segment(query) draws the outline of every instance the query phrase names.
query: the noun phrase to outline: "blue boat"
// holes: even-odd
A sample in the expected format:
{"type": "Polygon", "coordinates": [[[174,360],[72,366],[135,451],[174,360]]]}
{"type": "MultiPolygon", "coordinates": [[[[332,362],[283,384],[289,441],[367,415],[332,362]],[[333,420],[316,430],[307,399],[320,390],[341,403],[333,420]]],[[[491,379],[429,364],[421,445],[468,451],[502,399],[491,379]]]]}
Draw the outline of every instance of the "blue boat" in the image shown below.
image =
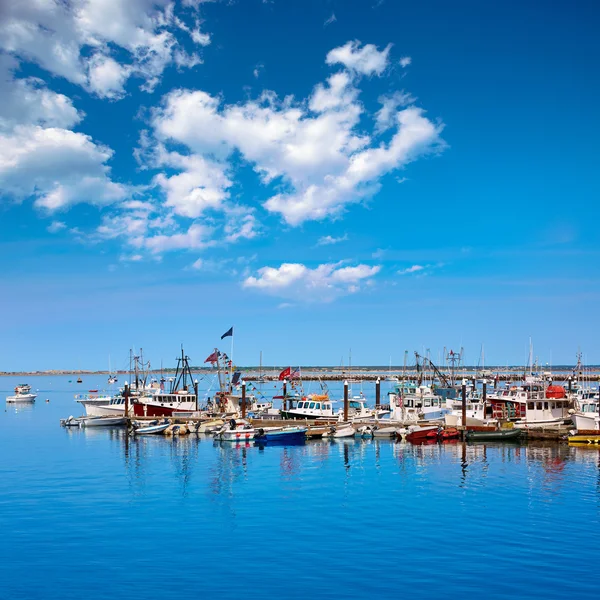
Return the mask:
{"type": "Polygon", "coordinates": [[[281,428],[273,428],[267,429],[263,428],[257,429],[254,439],[255,442],[261,444],[301,444],[305,442],[307,429],[306,427],[285,427],[281,428]]]}

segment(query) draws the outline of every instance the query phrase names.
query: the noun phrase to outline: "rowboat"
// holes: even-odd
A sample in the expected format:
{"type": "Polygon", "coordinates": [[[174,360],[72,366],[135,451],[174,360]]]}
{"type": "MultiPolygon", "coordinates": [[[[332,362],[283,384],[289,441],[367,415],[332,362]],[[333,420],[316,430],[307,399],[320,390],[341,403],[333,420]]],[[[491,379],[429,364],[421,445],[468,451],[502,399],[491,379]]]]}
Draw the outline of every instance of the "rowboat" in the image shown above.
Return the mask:
{"type": "Polygon", "coordinates": [[[377,426],[373,428],[373,437],[380,438],[390,438],[395,437],[399,427],[390,426],[379,428],[377,426]]]}
{"type": "Polygon", "coordinates": [[[99,416],[95,417],[86,417],[80,419],[80,427],[111,427],[122,426],[126,425],[127,419],[123,416],[99,416]]]}
{"type": "Polygon", "coordinates": [[[410,442],[429,440],[437,440],[439,432],[439,426],[411,427],[406,435],[406,440],[410,442]]]}
{"type": "Polygon", "coordinates": [[[355,429],[350,425],[344,425],[335,428],[335,430],[331,433],[331,437],[335,439],[354,437],[355,433],[355,429]]]}
{"type": "Polygon", "coordinates": [[[257,430],[254,439],[256,443],[269,444],[294,444],[303,443],[306,439],[307,427],[278,427],[276,428],[261,428],[257,430]]]}
{"type": "Polygon", "coordinates": [[[490,431],[475,431],[471,430],[467,431],[466,436],[467,441],[518,441],[522,434],[522,430],[515,428],[513,429],[509,429],[490,431]]]}
{"type": "Polygon", "coordinates": [[[166,422],[164,421],[159,423],[155,422],[149,425],[141,427],[134,427],[133,431],[135,435],[154,435],[161,434],[171,425],[168,421],[166,422]]]}
{"type": "Polygon", "coordinates": [[[253,440],[256,432],[252,425],[245,421],[241,420],[236,422],[235,418],[231,420],[213,433],[213,437],[218,440],[236,442],[245,442],[253,440]]]}

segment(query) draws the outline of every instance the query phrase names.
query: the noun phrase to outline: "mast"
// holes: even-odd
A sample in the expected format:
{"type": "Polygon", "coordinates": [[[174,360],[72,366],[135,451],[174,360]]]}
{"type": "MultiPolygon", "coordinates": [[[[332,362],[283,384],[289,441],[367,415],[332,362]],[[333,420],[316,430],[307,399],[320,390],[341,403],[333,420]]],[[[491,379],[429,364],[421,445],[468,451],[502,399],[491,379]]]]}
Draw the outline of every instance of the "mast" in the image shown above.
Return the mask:
{"type": "Polygon", "coordinates": [[[263,375],[262,374],[262,350],[260,351],[259,368],[259,381],[262,382],[263,375]]]}

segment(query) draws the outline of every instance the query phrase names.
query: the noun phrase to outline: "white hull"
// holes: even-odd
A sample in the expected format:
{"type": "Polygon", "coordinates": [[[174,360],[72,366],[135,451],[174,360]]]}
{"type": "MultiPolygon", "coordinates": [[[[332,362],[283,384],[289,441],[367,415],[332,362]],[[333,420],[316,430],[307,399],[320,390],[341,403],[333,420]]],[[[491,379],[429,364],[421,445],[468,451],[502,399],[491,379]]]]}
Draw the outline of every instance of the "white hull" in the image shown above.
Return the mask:
{"type": "Polygon", "coordinates": [[[85,418],[81,419],[81,427],[97,427],[120,426],[124,426],[126,423],[126,419],[122,416],[112,417],[99,417],[85,418]]]}
{"type": "Polygon", "coordinates": [[[86,412],[86,415],[91,417],[106,416],[120,416],[124,415],[124,405],[113,405],[105,404],[101,405],[93,403],[89,404],[86,402],[82,402],[86,412]]]}
{"type": "Polygon", "coordinates": [[[234,430],[228,430],[220,432],[214,436],[221,441],[241,442],[250,441],[254,439],[255,433],[255,429],[236,429],[234,430]]]}
{"type": "Polygon", "coordinates": [[[571,417],[575,427],[578,430],[600,430],[600,415],[597,413],[573,413],[571,417]]]}
{"type": "Polygon", "coordinates": [[[34,402],[37,395],[29,393],[27,394],[18,394],[11,396],[6,397],[6,401],[11,403],[24,402],[30,402],[28,403],[34,402]]]}
{"type": "Polygon", "coordinates": [[[537,420],[523,420],[514,422],[514,427],[521,429],[533,428],[550,427],[557,427],[564,424],[567,419],[560,417],[560,418],[537,420]]]}
{"type": "Polygon", "coordinates": [[[95,411],[95,409],[103,406],[107,406],[110,402],[111,398],[107,396],[108,397],[104,397],[92,398],[84,400],[76,400],[83,406],[86,416],[102,416],[109,413],[99,411],[95,411]]]}

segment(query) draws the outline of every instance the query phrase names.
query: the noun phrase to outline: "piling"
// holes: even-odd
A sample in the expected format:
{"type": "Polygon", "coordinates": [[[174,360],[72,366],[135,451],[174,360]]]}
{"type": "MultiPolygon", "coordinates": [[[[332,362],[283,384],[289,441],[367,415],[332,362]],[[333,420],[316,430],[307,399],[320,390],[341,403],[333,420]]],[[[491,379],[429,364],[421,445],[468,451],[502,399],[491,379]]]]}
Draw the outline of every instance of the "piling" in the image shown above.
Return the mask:
{"type": "Polygon", "coordinates": [[[343,416],[344,422],[348,422],[348,410],[349,406],[348,397],[348,381],[344,381],[344,401],[343,416]]]}
{"type": "Polygon", "coordinates": [[[194,382],[195,398],[196,396],[195,407],[196,413],[199,409],[199,385],[198,380],[195,380],[194,382]]]}
{"type": "Polygon", "coordinates": [[[287,383],[285,379],[284,379],[283,383],[282,394],[283,398],[282,405],[283,411],[287,411],[287,383]]]}
{"type": "Polygon", "coordinates": [[[375,407],[378,408],[380,407],[380,395],[381,397],[380,391],[381,393],[380,386],[380,380],[381,379],[377,378],[375,388],[375,407]]]}
{"type": "Polygon", "coordinates": [[[129,398],[130,394],[129,389],[128,382],[125,382],[124,387],[123,395],[125,402],[124,406],[125,416],[127,419],[129,416],[129,398]]]}
{"type": "Polygon", "coordinates": [[[241,413],[242,419],[245,419],[246,415],[246,382],[244,381],[243,380],[241,388],[242,392],[242,396],[241,400],[242,404],[241,413]]]}
{"type": "Polygon", "coordinates": [[[463,435],[466,436],[466,431],[467,431],[466,427],[467,423],[466,410],[466,380],[462,379],[462,387],[461,391],[462,397],[462,417],[463,435]]]}

